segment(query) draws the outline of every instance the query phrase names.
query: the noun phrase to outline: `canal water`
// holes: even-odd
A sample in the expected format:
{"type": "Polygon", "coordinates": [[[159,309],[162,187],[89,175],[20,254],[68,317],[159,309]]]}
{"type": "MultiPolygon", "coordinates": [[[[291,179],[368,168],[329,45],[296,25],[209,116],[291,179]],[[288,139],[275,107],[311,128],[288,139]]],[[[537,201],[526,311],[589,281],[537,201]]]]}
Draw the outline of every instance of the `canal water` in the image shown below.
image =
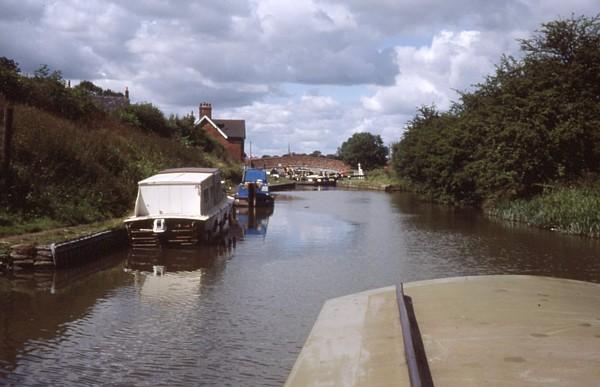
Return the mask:
{"type": "Polygon", "coordinates": [[[350,293],[415,280],[464,275],[497,274],[534,274],[600,282],[600,241],[521,227],[513,227],[486,219],[474,211],[452,209],[417,201],[411,195],[356,191],[326,190],[291,192],[279,195],[273,212],[242,213],[238,216],[247,234],[233,249],[213,248],[140,252],[122,251],[87,267],[47,274],[18,273],[0,278],[0,384],[30,385],[70,385],[93,384],[136,385],[223,385],[244,386],[281,385],[289,372],[325,300],[350,293]]]}

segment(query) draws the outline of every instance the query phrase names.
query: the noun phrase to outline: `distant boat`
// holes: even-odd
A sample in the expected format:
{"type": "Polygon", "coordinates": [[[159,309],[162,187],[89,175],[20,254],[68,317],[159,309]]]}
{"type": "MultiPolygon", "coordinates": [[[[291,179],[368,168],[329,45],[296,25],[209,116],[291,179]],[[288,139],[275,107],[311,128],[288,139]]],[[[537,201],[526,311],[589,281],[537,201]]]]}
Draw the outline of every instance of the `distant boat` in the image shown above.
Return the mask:
{"type": "Polygon", "coordinates": [[[323,186],[336,186],[337,181],[335,177],[331,176],[314,174],[310,174],[301,177],[297,184],[300,185],[323,186]]]}
{"type": "Polygon", "coordinates": [[[209,242],[224,234],[230,226],[233,198],[227,196],[221,181],[220,170],[212,168],[180,168],[164,170],[138,183],[138,192],[133,216],[124,220],[130,242],[133,247],[149,247],[167,244],[192,245],[202,242],[209,242]]]}
{"type": "Polygon", "coordinates": [[[268,174],[262,169],[249,168],[244,170],[242,181],[237,188],[234,198],[234,202],[236,206],[262,207],[274,205],[274,200],[269,191],[268,174]]]}

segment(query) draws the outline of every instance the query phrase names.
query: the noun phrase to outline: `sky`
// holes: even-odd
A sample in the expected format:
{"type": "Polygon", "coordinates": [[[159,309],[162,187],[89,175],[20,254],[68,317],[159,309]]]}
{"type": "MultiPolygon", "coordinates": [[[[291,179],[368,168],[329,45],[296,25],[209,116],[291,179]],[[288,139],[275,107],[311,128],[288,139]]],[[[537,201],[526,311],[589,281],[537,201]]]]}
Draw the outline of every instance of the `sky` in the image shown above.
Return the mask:
{"type": "Polygon", "coordinates": [[[457,100],[457,91],[467,91],[491,73],[503,54],[519,56],[518,39],[529,38],[544,22],[573,16],[600,14],[600,3],[596,0],[345,0],[222,0],[218,1],[132,0],[0,0],[0,54],[18,62],[23,72],[30,73],[44,63],[74,84],[82,80],[89,80],[104,88],[122,92],[128,86],[132,102],[151,102],[167,115],[197,113],[200,102],[212,102],[214,118],[244,119],[246,123],[246,152],[252,141],[252,155],[280,155],[288,152],[309,153],[318,150],[325,154],[335,153],[338,147],[354,133],[367,131],[381,136],[387,145],[399,140],[408,121],[413,118],[419,106],[434,104],[443,111],[457,100]]]}

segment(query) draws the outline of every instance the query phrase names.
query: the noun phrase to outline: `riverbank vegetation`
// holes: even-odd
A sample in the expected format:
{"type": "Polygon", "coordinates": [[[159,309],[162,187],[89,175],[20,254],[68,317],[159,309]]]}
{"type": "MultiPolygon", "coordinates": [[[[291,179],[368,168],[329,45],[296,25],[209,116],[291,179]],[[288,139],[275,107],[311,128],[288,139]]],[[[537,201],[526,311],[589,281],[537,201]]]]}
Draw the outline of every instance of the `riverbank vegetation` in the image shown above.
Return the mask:
{"type": "Polygon", "coordinates": [[[388,168],[377,168],[368,172],[362,180],[357,178],[338,180],[337,184],[339,187],[357,189],[366,189],[402,191],[410,191],[410,186],[396,175],[394,171],[388,168]]]}
{"type": "Polygon", "coordinates": [[[162,169],[186,166],[220,167],[228,179],[239,180],[242,168],[229,160],[221,146],[194,128],[194,116],[165,118],[161,111],[150,104],[127,104],[114,111],[108,111],[95,104],[91,98],[94,94],[111,95],[115,93],[89,87],[69,87],[57,72],[50,73],[46,70],[32,77],[21,76],[15,62],[2,58],[0,78],[7,96],[14,106],[14,117],[10,169],[1,176],[2,192],[0,196],[0,236],[38,231],[51,228],[95,222],[124,216],[133,207],[138,181],[162,169]]]}
{"type": "Polygon", "coordinates": [[[408,126],[402,138],[393,148],[392,166],[399,176],[407,181],[420,193],[435,200],[457,204],[485,207],[494,215],[546,227],[565,229],[573,233],[596,235],[600,220],[584,214],[596,211],[600,193],[596,183],[600,165],[600,16],[551,21],[545,24],[530,39],[520,40],[522,58],[503,57],[495,72],[471,91],[461,93],[459,101],[454,103],[448,111],[441,112],[434,106],[421,107],[408,126]]]}
{"type": "Polygon", "coordinates": [[[564,186],[548,188],[547,191],[528,200],[519,199],[497,203],[492,207],[485,210],[488,215],[513,222],[523,223],[533,226],[569,234],[584,235],[595,237],[600,237],[600,190],[599,183],[595,182],[592,186],[588,183],[572,186],[564,186]]]}

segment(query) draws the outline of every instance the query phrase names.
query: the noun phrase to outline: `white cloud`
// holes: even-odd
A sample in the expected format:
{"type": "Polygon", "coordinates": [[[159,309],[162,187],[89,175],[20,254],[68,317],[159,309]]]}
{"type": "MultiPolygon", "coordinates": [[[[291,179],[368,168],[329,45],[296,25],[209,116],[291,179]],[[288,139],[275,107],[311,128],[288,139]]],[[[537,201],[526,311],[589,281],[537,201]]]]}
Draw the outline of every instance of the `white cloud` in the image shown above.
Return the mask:
{"type": "Polygon", "coordinates": [[[43,63],[62,71],[67,79],[87,79],[114,90],[130,89],[133,100],[154,102],[168,113],[187,114],[202,101],[212,101],[215,111],[229,117],[246,119],[248,130],[257,152],[284,154],[290,142],[294,151],[331,153],[354,132],[367,131],[382,135],[387,143],[398,140],[407,120],[414,116],[416,106],[433,103],[445,109],[457,98],[455,90],[465,90],[492,72],[502,53],[517,54],[516,38],[525,38],[543,22],[573,14],[591,16],[600,12],[600,4],[592,0],[559,1],[511,0],[501,2],[421,0],[236,0],[205,2],[190,0],[151,0],[147,1],[85,0],[0,0],[0,55],[15,59],[25,71],[31,72],[43,63]]]}
{"type": "Polygon", "coordinates": [[[485,76],[493,72],[494,66],[503,52],[516,50],[516,43],[510,37],[499,39],[491,33],[476,31],[441,31],[434,36],[430,45],[417,48],[408,46],[396,47],[396,59],[399,71],[393,86],[380,86],[371,97],[363,97],[362,101],[364,108],[374,113],[397,114],[408,114],[421,105],[434,104],[441,109],[448,109],[451,102],[457,98],[455,90],[465,90],[475,83],[482,82],[485,76]]]}

